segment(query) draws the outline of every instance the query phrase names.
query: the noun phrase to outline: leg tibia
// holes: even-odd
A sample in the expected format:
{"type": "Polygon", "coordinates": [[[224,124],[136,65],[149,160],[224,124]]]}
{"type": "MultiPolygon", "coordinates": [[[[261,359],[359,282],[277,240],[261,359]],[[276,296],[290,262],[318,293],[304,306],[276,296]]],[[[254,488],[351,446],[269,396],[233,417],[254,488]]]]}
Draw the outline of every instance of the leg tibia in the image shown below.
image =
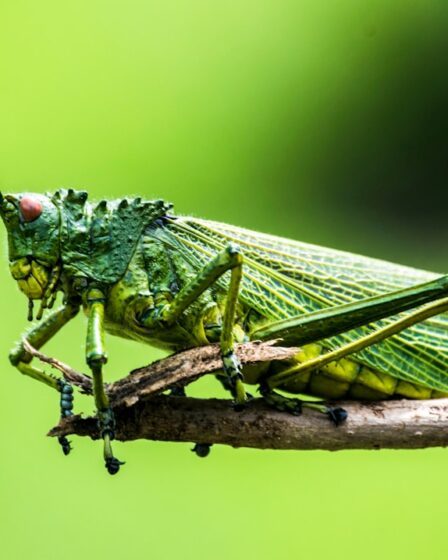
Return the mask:
{"type": "MultiPolygon", "coordinates": [[[[79,306],[69,304],[55,311],[42,322],[35,326],[25,334],[25,338],[34,348],[39,349],[47,342],[66,324],[78,313],[79,306]]],[[[17,365],[19,362],[28,363],[32,360],[32,356],[26,353],[24,349],[22,339],[17,344],[11,351],[9,355],[10,360],[13,365],[17,365]]]]}
{"type": "Polygon", "coordinates": [[[89,309],[89,316],[86,341],[86,360],[92,372],[93,390],[96,408],[97,408],[98,422],[101,436],[103,440],[103,450],[106,469],[112,475],[118,472],[122,463],[113,455],[111,444],[115,434],[115,422],[113,413],[109,406],[109,400],[104,387],[102,367],[107,360],[104,342],[104,310],[105,298],[101,291],[95,288],[91,288],[87,293],[86,298],[89,309]]]}
{"type": "Polygon", "coordinates": [[[23,362],[19,362],[16,367],[21,373],[41,382],[54,389],[59,390],[59,381],[58,379],[31,365],[23,362]]]}

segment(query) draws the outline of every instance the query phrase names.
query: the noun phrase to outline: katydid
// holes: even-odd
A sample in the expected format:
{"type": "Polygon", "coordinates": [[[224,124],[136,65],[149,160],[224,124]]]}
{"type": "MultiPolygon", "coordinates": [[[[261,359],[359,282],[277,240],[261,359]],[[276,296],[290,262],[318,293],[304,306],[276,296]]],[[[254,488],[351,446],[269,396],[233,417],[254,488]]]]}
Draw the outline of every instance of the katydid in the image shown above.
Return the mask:
{"type": "MultiPolygon", "coordinates": [[[[420,399],[445,396],[448,392],[448,277],[202,219],[174,215],[165,201],[128,198],[90,203],[86,192],[61,189],[52,194],[23,193],[0,196],[0,213],[7,229],[11,273],[28,300],[28,319],[33,320],[35,301],[40,302],[36,316],[37,321],[25,337],[38,350],[83,308],[87,316],[86,361],[91,373],[106,467],[111,475],[118,472],[122,463],[113,455],[111,442],[114,438],[115,421],[103,380],[103,369],[107,361],[105,332],[142,342],[174,352],[215,342],[220,344],[224,368],[218,377],[233,396],[236,409],[247,401],[245,384],[258,384],[262,397],[271,406],[297,415],[305,405],[325,413],[337,424],[345,420],[345,410],[314,400],[307,400],[306,394],[336,401],[343,398],[379,399],[397,396],[420,399]],[[286,363],[268,363],[242,368],[234,351],[235,342],[281,339],[281,345],[300,346],[300,352],[286,363]],[[58,293],[62,293],[62,307],[50,312],[58,293]]],[[[21,340],[10,353],[10,361],[21,372],[59,391],[61,416],[72,415],[73,387],[34,366],[21,340]]],[[[71,450],[66,438],[59,438],[65,454],[71,450]]],[[[208,453],[205,445],[195,447],[200,456],[208,453]]]]}

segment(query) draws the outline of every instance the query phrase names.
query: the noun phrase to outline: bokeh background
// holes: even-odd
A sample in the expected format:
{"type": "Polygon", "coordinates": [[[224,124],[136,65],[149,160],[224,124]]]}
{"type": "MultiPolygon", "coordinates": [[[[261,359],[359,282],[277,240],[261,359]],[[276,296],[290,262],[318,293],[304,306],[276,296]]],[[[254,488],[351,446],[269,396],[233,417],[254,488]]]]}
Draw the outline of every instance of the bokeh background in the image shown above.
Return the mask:
{"type": "MultiPolygon", "coordinates": [[[[0,1],[0,185],[1,191],[52,190],[61,186],[87,188],[94,198],[135,194],[172,200],[178,213],[195,215],[433,270],[447,270],[448,6],[444,0],[327,0],[149,1],[0,1]]],[[[6,243],[2,242],[0,325],[0,553],[3,558],[70,559],[142,558],[167,559],[376,558],[446,558],[448,452],[444,450],[361,452],[280,452],[215,448],[207,461],[196,458],[187,445],[145,441],[116,446],[118,456],[128,462],[118,477],[108,477],[102,465],[100,444],[77,438],[73,454],[67,459],[44,433],[57,421],[57,397],[48,389],[18,375],[7,362],[7,351],[26,325],[26,301],[7,274],[6,243]]],[[[110,379],[160,356],[159,352],[134,343],[108,338],[110,379]]],[[[80,316],[46,347],[49,352],[82,369],[85,322],[80,316]]],[[[218,394],[216,384],[206,380],[195,389],[196,394],[218,394]]],[[[79,398],[77,406],[89,413],[92,404],[79,398]]]]}

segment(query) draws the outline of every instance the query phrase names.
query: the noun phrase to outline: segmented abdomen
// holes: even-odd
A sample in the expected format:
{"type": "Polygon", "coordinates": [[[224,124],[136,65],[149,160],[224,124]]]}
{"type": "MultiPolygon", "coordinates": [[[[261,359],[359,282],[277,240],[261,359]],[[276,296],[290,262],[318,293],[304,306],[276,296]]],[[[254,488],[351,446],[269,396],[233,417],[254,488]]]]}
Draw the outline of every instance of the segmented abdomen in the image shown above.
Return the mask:
{"type": "MultiPolygon", "coordinates": [[[[345,358],[331,363],[317,371],[298,373],[297,377],[286,382],[279,388],[294,393],[303,393],[333,399],[351,398],[356,399],[373,400],[389,398],[394,396],[415,399],[422,399],[446,397],[448,394],[412,383],[398,379],[390,375],[375,371],[349,358],[345,358]]],[[[283,364],[273,367],[276,373],[286,368],[293,368],[295,364],[299,365],[322,354],[323,348],[318,344],[310,344],[303,347],[299,353],[287,365],[283,364]]]]}

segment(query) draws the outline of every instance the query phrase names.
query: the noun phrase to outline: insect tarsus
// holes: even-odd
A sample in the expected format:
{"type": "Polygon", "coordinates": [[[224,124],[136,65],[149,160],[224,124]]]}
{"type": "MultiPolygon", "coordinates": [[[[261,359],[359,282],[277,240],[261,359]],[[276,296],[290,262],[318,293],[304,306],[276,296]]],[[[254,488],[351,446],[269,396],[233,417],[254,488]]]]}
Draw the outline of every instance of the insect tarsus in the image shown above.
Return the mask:
{"type": "MultiPolygon", "coordinates": [[[[73,394],[73,387],[63,379],[58,380],[58,384],[60,392],[60,409],[61,419],[66,418],[73,415],[73,403],[74,399],[73,394]]],[[[61,446],[63,453],[67,456],[70,452],[72,448],[69,440],[64,436],[59,436],[58,441],[61,446]]]]}

